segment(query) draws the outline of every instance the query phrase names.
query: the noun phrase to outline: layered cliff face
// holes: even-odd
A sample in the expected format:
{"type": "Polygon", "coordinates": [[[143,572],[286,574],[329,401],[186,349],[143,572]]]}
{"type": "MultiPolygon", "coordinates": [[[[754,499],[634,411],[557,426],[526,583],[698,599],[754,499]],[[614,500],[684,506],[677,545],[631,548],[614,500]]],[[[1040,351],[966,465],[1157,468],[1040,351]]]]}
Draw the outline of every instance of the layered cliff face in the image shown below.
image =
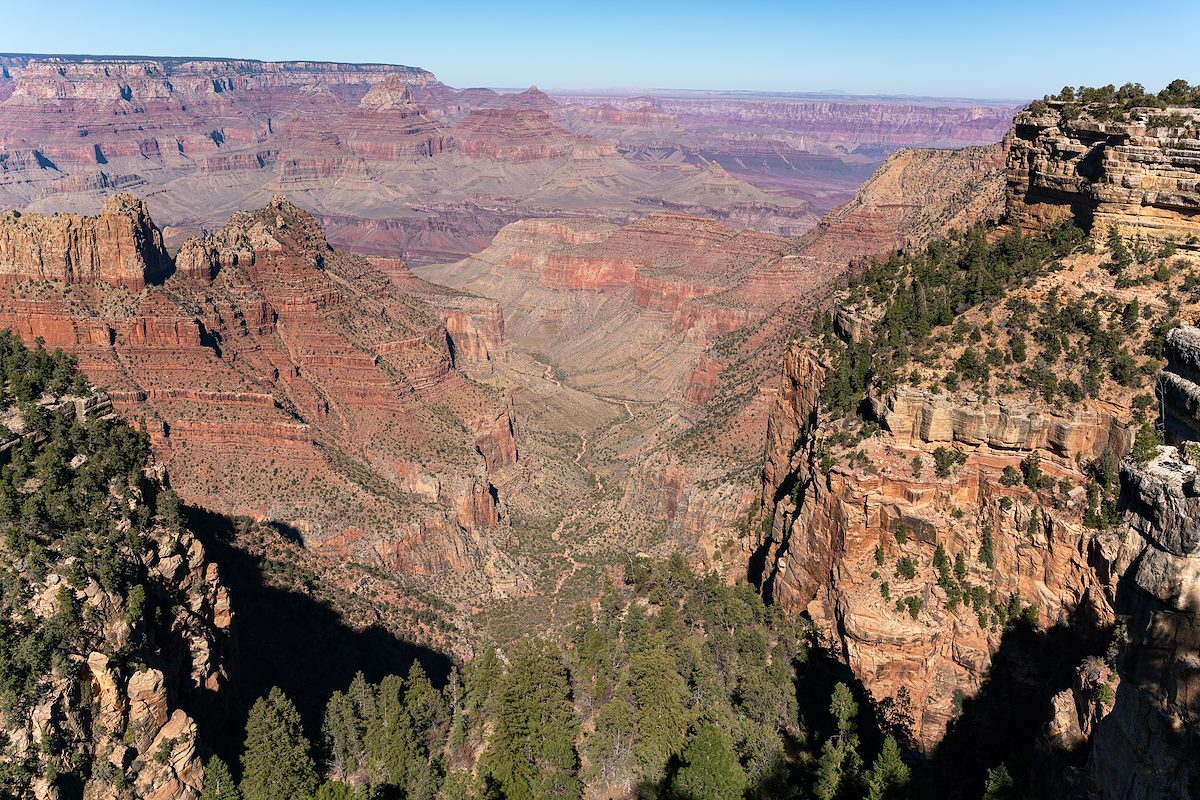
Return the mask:
{"type": "Polygon", "coordinates": [[[517,163],[569,156],[577,145],[588,141],[555,125],[544,111],[530,108],[512,109],[484,109],[472,111],[452,129],[457,148],[464,155],[474,158],[486,158],[517,163]]]}
{"type": "MultiPolygon", "coordinates": [[[[0,302],[0,325],[74,353],[91,379],[108,387],[117,410],[148,432],[180,495],[191,503],[222,513],[251,516],[282,527],[332,565],[355,563],[387,571],[400,585],[419,585],[448,600],[508,593],[522,586],[522,570],[502,552],[508,535],[504,501],[495,486],[516,461],[515,422],[505,394],[469,381],[463,371],[484,375],[507,353],[503,322],[494,303],[451,293],[415,278],[401,262],[360,259],[330,248],[313,217],[279,198],[265,209],[235,214],[220,231],[185,242],[165,283],[136,291],[96,280],[83,284],[26,280],[8,285],[0,302]]],[[[339,579],[356,580],[352,569],[339,579]]]]}
{"type": "Polygon", "coordinates": [[[138,291],[144,287],[147,281],[165,277],[170,267],[170,260],[164,248],[160,232],[153,224],[143,202],[129,194],[117,194],[106,200],[97,217],[22,215],[12,210],[0,218],[0,279],[11,281],[30,279],[37,281],[57,280],[69,283],[100,281],[138,291]]]}
{"type": "MultiPolygon", "coordinates": [[[[1,715],[4,794],[47,800],[73,796],[112,798],[132,796],[165,800],[194,800],[202,789],[204,744],[197,737],[197,718],[219,713],[231,676],[230,638],[233,621],[229,595],[201,544],[179,520],[177,499],[167,490],[161,468],[145,464],[146,444],[115,419],[107,397],[85,390],[79,397],[43,392],[32,407],[6,409],[3,432],[5,543],[4,709],[1,715]],[[13,475],[35,463],[40,477],[13,485],[13,475]],[[60,492],[72,496],[82,507],[72,513],[56,503],[60,492]]],[[[15,352],[6,342],[7,358],[15,352]]]]}
{"type": "Polygon", "coordinates": [[[1115,539],[1086,527],[1088,478],[1080,464],[1124,454],[1132,437],[1111,409],[1101,404],[1060,412],[1029,404],[971,401],[902,388],[878,400],[875,415],[883,431],[858,445],[847,460],[825,462],[817,429],[824,368],[809,350],[796,344],[785,361],[785,384],[770,418],[763,501],[774,511],[765,553],[764,589],[776,603],[807,613],[825,629],[854,672],[878,700],[907,693],[913,709],[913,733],[922,746],[933,751],[962,710],[962,702],[981,691],[1006,632],[999,618],[1026,613],[1037,626],[1086,619],[1091,626],[1113,623],[1111,574],[1095,565],[1113,560],[1115,539]],[[1051,487],[1034,489],[1005,477],[1019,473],[1034,453],[1051,487]],[[934,555],[938,551],[959,569],[957,589],[940,578],[934,555]],[[938,463],[937,448],[960,457],[961,463],[946,471],[938,463]],[[982,601],[963,595],[963,586],[982,593],[982,601]],[[920,600],[916,617],[906,605],[911,597],[920,600]]]}
{"type": "Polygon", "coordinates": [[[1068,120],[1057,102],[1038,109],[1022,111],[1016,118],[1014,138],[1008,157],[1008,196],[1012,223],[1027,227],[1070,216],[1082,226],[1105,231],[1111,226],[1127,237],[1173,238],[1191,247],[1200,235],[1200,132],[1200,112],[1195,109],[1146,109],[1121,122],[1095,120],[1085,109],[1083,115],[1068,120]]]}
{"type": "Polygon", "coordinates": [[[525,216],[580,215],[625,222],[658,208],[675,208],[752,223],[766,230],[789,234],[808,229],[816,221],[803,200],[765,191],[733,177],[716,175],[706,163],[646,164],[619,154],[610,142],[579,136],[556,125],[547,114],[559,105],[537,89],[519,93],[450,89],[424,70],[401,66],[167,59],[41,58],[14,58],[0,106],[0,205],[31,211],[95,212],[107,194],[124,189],[156,193],[155,212],[173,248],[201,227],[216,228],[236,209],[261,206],[280,191],[324,218],[333,241],[374,254],[441,260],[474,252],[514,216],[499,210],[522,206],[525,216]]]}
{"type": "Polygon", "coordinates": [[[957,252],[1021,252],[1031,241],[1003,229],[953,236],[923,251],[904,243],[908,256],[872,267],[835,295],[836,306],[812,337],[802,337],[786,355],[782,388],[771,407],[761,501],[766,512],[758,560],[764,592],[786,607],[809,614],[876,700],[909,705],[915,738],[933,759],[993,768],[1015,737],[1028,744],[1040,735],[1035,770],[1017,777],[1057,796],[1087,788],[1107,797],[1185,796],[1195,791],[1188,767],[1154,778],[1141,765],[1190,759],[1192,712],[1185,697],[1194,613],[1180,598],[1188,592],[1192,468],[1168,456],[1145,462],[1153,415],[1162,408],[1169,441],[1194,437],[1196,425],[1194,333],[1166,332],[1195,313],[1194,258],[1169,247],[1143,248],[1138,260],[1114,270],[1114,253],[1069,231],[1038,229],[1046,244],[1028,251],[1016,272],[993,284],[965,257],[953,270],[957,252]],[[1156,381],[1150,381],[1165,337],[1169,363],[1156,381]],[[931,311],[949,296],[955,312],[933,321],[931,311]]]}
{"type": "Polygon", "coordinates": [[[397,75],[392,75],[372,85],[355,108],[347,113],[345,120],[348,144],[352,151],[362,157],[375,160],[400,162],[440,155],[454,148],[454,140],[446,129],[421,106],[413,100],[411,85],[397,75]]]}
{"type": "Polygon", "coordinates": [[[929,150],[905,149],[891,155],[852,201],[824,216],[816,229],[806,237],[804,256],[828,264],[844,264],[891,252],[921,248],[931,240],[952,229],[964,229],[980,221],[996,221],[1004,212],[1005,144],[1000,143],[985,147],[969,147],[958,150],[929,150]]]}
{"type": "MultiPolygon", "coordinates": [[[[747,231],[735,232],[703,218],[661,213],[623,227],[597,222],[565,219],[520,221],[503,228],[489,247],[464,262],[419,270],[423,278],[497,299],[504,311],[507,334],[514,346],[544,354],[570,374],[575,385],[599,392],[620,386],[620,394],[631,399],[679,398],[691,362],[714,337],[733,330],[773,308],[775,298],[755,292],[748,284],[757,269],[779,260],[792,246],[786,239],[747,231]],[[639,376],[628,374],[630,362],[640,362],[639,376]]],[[[793,270],[792,279],[799,281],[802,273],[793,270]]]]}

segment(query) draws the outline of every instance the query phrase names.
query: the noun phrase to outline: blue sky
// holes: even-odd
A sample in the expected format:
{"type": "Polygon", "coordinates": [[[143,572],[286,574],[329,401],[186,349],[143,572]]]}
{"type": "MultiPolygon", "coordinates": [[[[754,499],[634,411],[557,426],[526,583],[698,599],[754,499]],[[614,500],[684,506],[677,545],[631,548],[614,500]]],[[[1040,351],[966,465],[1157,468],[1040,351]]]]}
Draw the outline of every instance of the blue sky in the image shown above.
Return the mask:
{"type": "Polygon", "coordinates": [[[1063,84],[1140,82],[1155,90],[1177,76],[1200,82],[1195,36],[1200,27],[1200,0],[1165,0],[1155,3],[1064,0],[1012,0],[1006,3],[935,0],[913,3],[862,0],[782,3],[759,0],[655,0],[582,3],[403,0],[399,2],[284,0],[233,2],[94,0],[45,0],[8,2],[0,32],[0,51],[211,56],[389,62],[425,67],[453,86],[572,88],[631,87],[815,91],[834,88],[852,92],[1026,99],[1059,89],[1063,84]]]}

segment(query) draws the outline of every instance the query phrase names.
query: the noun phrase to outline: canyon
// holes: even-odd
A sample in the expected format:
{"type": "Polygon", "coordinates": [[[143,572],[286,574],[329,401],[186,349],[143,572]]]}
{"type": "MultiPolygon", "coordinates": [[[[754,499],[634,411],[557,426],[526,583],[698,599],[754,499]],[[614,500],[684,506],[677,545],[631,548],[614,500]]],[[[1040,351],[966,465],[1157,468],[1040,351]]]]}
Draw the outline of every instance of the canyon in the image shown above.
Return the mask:
{"type": "Polygon", "coordinates": [[[509,93],[483,89],[451,89],[426,70],[400,66],[234,60],[6,56],[0,60],[0,206],[94,214],[106,195],[128,189],[153,200],[156,217],[172,250],[202,228],[214,228],[237,209],[262,206],[280,192],[319,217],[333,243],[366,254],[402,257],[416,264],[461,258],[482,248],[501,227],[522,217],[567,215],[626,224],[656,210],[675,210],[788,237],[813,227],[820,213],[848,199],[888,151],[902,145],[984,144],[1000,139],[1015,108],[998,104],[959,108],[906,104],[800,103],[788,97],[748,101],[728,98],[688,110],[685,125],[672,121],[684,108],[631,116],[607,104],[598,109],[584,98],[552,97],[536,89],[509,93]],[[763,125],[778,126],[786,142],[758,131],[763,125]],[[627,150],[626,140],[643,142],[639,150],[627,150]]]}
{"type": "MultiPolygon", "coordinates": [[[[512,356],[489,379],[510,390],[524,430],[537,433],[526,446],[536,463],[563,465],[509,493],[513,524],[567,547],[568,574],[574,578],[579,568],[605,571],[632,550],[663,558],[675,551],[691,553],[702,565],[733,575],[744,572],[749,520],[754,516],[762,439],[774,395],[779,391],[778,347],[807,323],[823,297],[859,263],[927,240],[942,225],[998,216],[1003,204],[1003,149],[994,146],[960,151],[910,150],[892,156],[852,201],[798,240],[730,229],[704,218],[661,212],[624,226],[567,219],[530,219],[506,226],[486,249],[462,262],[415,268],[421,278],[496,300],[502,311],[512,356]],[[922,202],[903,202],[904,193],[920,191],[922,202]]],[[[555,607],[577,599],[559,588],[546,602],[555,607]]]]}
{"type": "MultiPolygon", "coordinates": [[[[72,354],[92,385],[84,414],[115,414],[149,438],[158,490],[177,492],[217,550],[251,558],[283,588],[331,607],[358,636],[375,630],[469,660],[531,634],[560,635],[646,557],[755,587],[781,618],[804,621],[816,645],[881,717],[899,708],[911,760],[946,771],[949,796],[970,796],[988,770],[1005,762],[1038,792],[1120,799],[1196,794],[1196,576],[1200,351],[1197,241],[1200,203],[1195,110],[1131,121],[1065,118],[1053,101],[1018,112],[1001,103],[789,95],[577,94],[451,89],[420,68],[297,62],[0,56],[0,204],[15,208],[0,216],[0,327],[72,354]],[[957,248],[973,254],[970,291],[896,351],[893,312],[921,271],[957,248]],[[1027,260],[988,296],[982,269],[1019,250],[1027,260]],[[862,391],[843,409],[830,391],[856,379],[862,391]],[[1137,244],[1125,265],[1107,232],[1137,244]],[[846,377],[862,352],[870,368],[846,377]]],[[[136,759],[140,796],[192,800],[200,785],[198,731],[211,725],[189,694],[228,692],[223,650],[237,603],[186,526],[154,549],[176,560],[143,564],[190,604],[188,662],[129,673],[83,653],[108,729],[86,747],[136,759]],[[143,732],[132,746],[114,735],[130,725],[143,732]]],[[[75,730],[77,684],[65,681],[51,698],[75,730]]],[[[43,708],[19,731],[26,755],[53,715],[43,708]]],[[[911,306],[930,309],[947,286],[920,286],[911,306]]],[[[255,689],[276,678],[258,662],[255,689]]]]}
{"type": "MultiPolygon", "coordinates": [[[[217,232],[188,239],[171,258],[143,203],[121,193],[110,198],[99,217],[12,213],[0,227],[9,275],[0,321],[27,340],[67,349],[131,422],[147,431],[184,500],[217,513],[248,516],[274,525],[303,544],[304,557],[329,585],[347,588],[379,581],[371,571],[383,568],[394,591],[425,592],[445,604],[438,630],[413,621],[429,603],[398,601],[392,623],[407,634],[468,653],[477,630],[491,631],[511,609],[547,607],[537,624],[552,626],[592,584],[630,552],[694,551],[703,563],[736,573],[743,557],[739,543],[756,496],[754,473],[776,374],[769,347],[807,319],[817,301],[855,262],[926,238],[936,220],[974,214],[975,204],[989,205],[999,148],[909,151],[894,155],[852,203],[800,240],[732,228],[703,217],[663,211],[626,225],[574,218],[534,219],[509,224],[483,251],[464,262],[411,270],[398,258],[355,256],[328,245],[315,217],[279,196],[257,212],[236,212],[217,232]],[[110,231],[98,246],[106,253],[135,253],[136,270],[90,272],[79,281],[65,266],[47,273],[43,256],[60,231],[110,231]],[[899,196],[919,184],[923,202],[903,203],[899,196]]],[[[383,82],[369,105],[407,104],[412,91],[383,82]]]]}

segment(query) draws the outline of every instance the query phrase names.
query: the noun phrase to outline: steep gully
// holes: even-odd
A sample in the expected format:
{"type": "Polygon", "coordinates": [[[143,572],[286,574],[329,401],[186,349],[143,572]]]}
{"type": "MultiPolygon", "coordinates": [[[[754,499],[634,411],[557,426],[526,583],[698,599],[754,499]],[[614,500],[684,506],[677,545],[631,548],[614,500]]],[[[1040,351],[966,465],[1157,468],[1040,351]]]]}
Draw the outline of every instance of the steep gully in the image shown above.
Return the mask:
{"type": "MultiPolygon", "coordinates": [[[[664,555],[675,550],[691,553],[702,568],[744,573],[743,538],[758,493],[755,474],[772,394],[780,376],[773,354],[851,264],[909,242],[917,245],[942,228],[992,214],[1002,198],[1002,148],[994,147],[960,151],[907,151],[892,157],[852,203],[829,217],[815,233],[795,243],[729,230],[684,215],[659,215],[623,228],[568,220],[531,220],[509,226],[481,253],[459,264],[416,269],[423,278],[497,299],[504,311],[506,332],[514,352],[532,351],[555,366],[539,365],[540,378],[558,388],[556,369],[572,391],[558,400],[547,400],[541,390],[513,391],[518,412],[528,430],[559,430],[570,435],[572,463],[579,463],[580,421],[589,424],[588,453],[599,459],[588,479],[620,492],[616,500],[594,496],[592,487],[578,486],[579,499],[554,510],[553,518],[534,523],[559,537],[582,521],[571,545],[594,565],[599,548],[664,555]],[[583,400],[622,404],[623,419],[593,414],[583,400]],[[716,354],[727,333],[734,349],[716,354]],[[560,417],[558,403],[569,403],[569,418],[560,417]],[[919,193],[919,202],[902,202],[908,192],[919,193]],[[738,394],[724,399],[728,386],[738,394]]],[[[502,367],[512,386],[526,382],[512,360],[502,367]]],[[[515,523],[527,519],[522,509],[509,503],[515,523]]]]}

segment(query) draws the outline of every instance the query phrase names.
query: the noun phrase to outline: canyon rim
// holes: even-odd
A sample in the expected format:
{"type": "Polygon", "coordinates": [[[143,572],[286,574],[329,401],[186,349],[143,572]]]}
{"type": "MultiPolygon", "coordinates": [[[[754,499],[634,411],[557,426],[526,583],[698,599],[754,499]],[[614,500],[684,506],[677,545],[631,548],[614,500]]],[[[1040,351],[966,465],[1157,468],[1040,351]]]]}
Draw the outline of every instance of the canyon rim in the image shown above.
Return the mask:
{"type": "MultiPolygon", "coordinates": [[[[1200,799],[1200,90],[1170,47],[1130,43],[1139,70],[1071,40],[1072,74],[1041,52],[1021,61],[977,10],[912,8],[913,38],[940,74],[896,56],[900,26],[875,2],[857,30],[836,9],[778,12],[812,40],[793,68],[763,58],[783,33],[744,23],[776,13],[755,0],[745,9],[539,9],[468,4],[453,23],[430,9],[251,2],[240,13],[312,54],[297,60],[240,27],[217,36],[182,12],[81,26],[76,2],[54,0],[0,56],[0,796],[36,800],[560,800],[1200,799]],[[955,57],[938,24],[980,45],[955,57]],[[177,52],[158,56],[53,54],[113,50],[177,52]],[[684,13],[715,12],[705,30],[684,13]]],[[[1092,27],[1096,9],[1038,9],[1016,0],[1011,10],[1092,27]]]]}

